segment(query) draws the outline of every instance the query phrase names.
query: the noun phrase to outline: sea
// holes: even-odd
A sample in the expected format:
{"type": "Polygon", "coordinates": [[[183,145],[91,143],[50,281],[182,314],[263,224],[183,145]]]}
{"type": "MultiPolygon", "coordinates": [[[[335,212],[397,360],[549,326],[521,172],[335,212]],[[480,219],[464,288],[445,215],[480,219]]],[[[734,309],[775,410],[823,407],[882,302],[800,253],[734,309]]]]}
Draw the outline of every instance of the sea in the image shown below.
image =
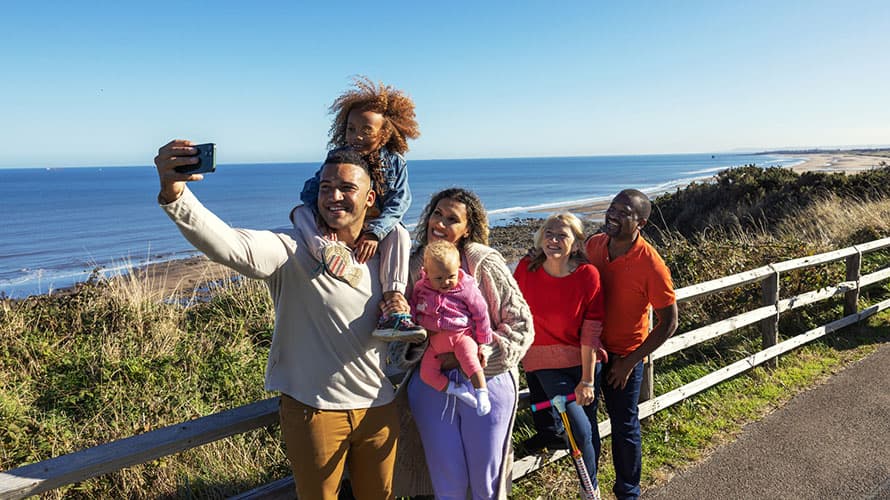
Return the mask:
{"type": "MultiPolygon", "coordinates": [[[[0,297],[20,298],[64,288],[85,280],[93,273],[112,275],[142,265],[195,256],[195,252],[157,204],[158,182],[155,166],[145,166],[0,169],[0,212],[4,220],[0,228],[0,297]]],[[[540,158],[410,160],[408,166],[413,202],[403,221],[411,229],[433,193],[456,185],[475,191],[483,201],[493,225],[505,224],[517,219],[543,216],[562,207],[607,200],[623,188],[636,188],[653,195],[670,191],[694,182],[706,182],[722,169],[749,164],[789,167],[804,161],[798,158],[747,154],[677,154],[540,158]]],[[[289,210],[299,202],[299,193],[305,179],[313,175],[320,165],[316,163],[218,164],[216,172],[189,186],[204,204],[232,226],[262,229],[287,228],[289,210]]]]}

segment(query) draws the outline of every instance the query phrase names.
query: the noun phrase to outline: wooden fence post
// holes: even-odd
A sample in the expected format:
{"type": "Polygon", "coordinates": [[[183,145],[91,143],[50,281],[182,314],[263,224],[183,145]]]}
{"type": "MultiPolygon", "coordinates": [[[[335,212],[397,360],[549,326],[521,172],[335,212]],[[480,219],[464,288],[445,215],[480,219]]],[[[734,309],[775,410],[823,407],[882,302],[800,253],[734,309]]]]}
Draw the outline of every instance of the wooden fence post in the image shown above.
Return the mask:
{"type": "MultiPolygon", "coordinates": [[[[639,402],[643,402],[654,398],[654,365],[650,355],[643,359],[643,378],[642,378],[639,398],[639,402]]],[[[654,312],[652,307],[650,306],[648,311],[649,317],[649,326],[650,332],[654,325],[654,312]]]]}
{"type": "Polygon", "coordinates": [[[844,300],[844,316],[847,316],[858,313],[859,287],[859,282],[861,274],[861,267],[862,253],[857,249],[857,253],[846,258],[846,281],[856,281],[856,288],[845,293],[844,300]]]}
{"type": "MultiPolygon", "coordinates": [[[[761,285],[762,289],[762,304],[765,306],[771,305],[775,306],[779,299],[780,277],[780,273],[777,271],[762,281],[761,285]]],[[[772,317],[766,318],[760,321],[762,337],[762,348],[765,349],[778,343],[778,334],[779,312],[776,308],[776,314],[772,317]]],[[[778,366],[778,359],[774,358],[764,363],[765,367],[774,368],[778,366]]]]}
{"type": "Polygon", "coordinates": [[[639,402],[643,402],[654,398],[654,366],[650,356],[647,356],[643,361],[643,377],[640,390],[639,402]]]}

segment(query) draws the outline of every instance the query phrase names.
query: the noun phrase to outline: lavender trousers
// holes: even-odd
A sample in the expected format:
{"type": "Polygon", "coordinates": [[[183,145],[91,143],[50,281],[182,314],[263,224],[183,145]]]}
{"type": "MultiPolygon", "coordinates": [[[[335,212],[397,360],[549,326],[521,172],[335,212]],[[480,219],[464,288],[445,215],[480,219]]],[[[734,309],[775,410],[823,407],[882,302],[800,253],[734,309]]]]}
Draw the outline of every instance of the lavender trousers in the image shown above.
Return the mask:
{"type": "MultiPolygon", "coordinates": [[[[507,440],[511,439],[512,424],[518,389],[510,373],[503,373],[487,379],[490,400],[492,405],[491,412],[484,416],[478,416],[475,409],[442,392],[436,390],[421,381],[419,376],[412,376],[408,386],[408,401],[422,441],[432,483],[437,500],[466,499],[468,488],[472,493],[472,499],[496,499],[507,440]]],[[[446,373],[449,379],[462,384],[466,379],[457,368],[446,373]]]]}

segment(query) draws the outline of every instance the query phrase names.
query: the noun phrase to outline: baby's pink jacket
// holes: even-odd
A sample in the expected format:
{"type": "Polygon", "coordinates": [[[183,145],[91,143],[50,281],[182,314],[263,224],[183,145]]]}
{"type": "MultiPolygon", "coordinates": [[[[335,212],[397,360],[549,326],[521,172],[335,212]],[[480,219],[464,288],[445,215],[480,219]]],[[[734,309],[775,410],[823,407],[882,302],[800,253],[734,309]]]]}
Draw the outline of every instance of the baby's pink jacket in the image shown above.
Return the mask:
{"type": "Polygon", "coordinates": [[[479,344],[491,343],[492,335],[487,304],[476,284],[475,279],[459,268],[458,285],[446,292],[440,292],[432,288],[425,272],[421,272],[421,278],[414,286],[411,299],[412,309],[416,323],[431,331],[460,331],[465,330],[469,333],[474,332],[474,340],[479,344]]]}

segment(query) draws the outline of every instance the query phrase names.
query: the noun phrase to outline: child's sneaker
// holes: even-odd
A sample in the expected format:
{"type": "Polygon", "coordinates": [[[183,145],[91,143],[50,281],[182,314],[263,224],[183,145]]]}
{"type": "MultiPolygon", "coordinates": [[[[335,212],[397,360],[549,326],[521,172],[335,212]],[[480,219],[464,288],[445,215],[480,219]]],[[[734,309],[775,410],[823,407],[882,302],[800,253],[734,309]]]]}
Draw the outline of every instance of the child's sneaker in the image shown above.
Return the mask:
{"type": "Polygon", "coordinates": [[[400,314],[382,315],[378,322],[377,328],[372,332],[372,336],[376,339],[388,342],[393,342],[398,341],[416,343],[420,342],[426,339],[427,333],[425,329],[415,324],[409,314],[401,313],[400,314]]]}
{"type": "Polygon", "coordinates": [[[325,268],[330,274],[336,278],[346,282],[355,288],[360,284],[362,277],[362,269],[354,263],[352,253],[346,246],[338,243],[332,243],[322,247],[321,251],[323,263],[325,268]]]}

